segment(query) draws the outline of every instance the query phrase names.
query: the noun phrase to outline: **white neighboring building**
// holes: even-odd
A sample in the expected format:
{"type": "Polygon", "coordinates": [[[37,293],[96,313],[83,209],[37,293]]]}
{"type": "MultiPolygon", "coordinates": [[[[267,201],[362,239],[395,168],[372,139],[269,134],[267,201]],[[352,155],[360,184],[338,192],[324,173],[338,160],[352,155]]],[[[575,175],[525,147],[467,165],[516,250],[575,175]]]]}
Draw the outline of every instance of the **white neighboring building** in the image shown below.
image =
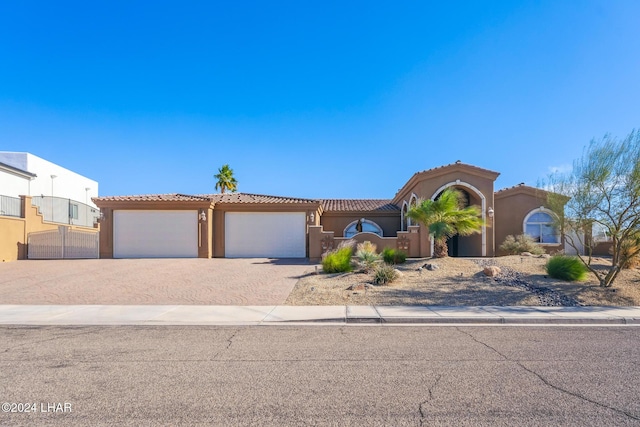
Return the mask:
{"type": "Polygon", "coordinates": [[[98,182],[90,179],[32,154],[21,152],[0,152],[0,195],[15,197],[22,195],[37,196],[50,196],[69,199],[86,204],[92,207],[97,208],[90,198],[98,196],[98,182]]]}
{"type": "Polygon", "coordinates": [[[31,181],[36,178],[36,174],[31,173],[25,170],[4,163],[0,161],[0,195],[3,195],[12,197],[16,197],[20,195],[30,195],[31,181]]]}

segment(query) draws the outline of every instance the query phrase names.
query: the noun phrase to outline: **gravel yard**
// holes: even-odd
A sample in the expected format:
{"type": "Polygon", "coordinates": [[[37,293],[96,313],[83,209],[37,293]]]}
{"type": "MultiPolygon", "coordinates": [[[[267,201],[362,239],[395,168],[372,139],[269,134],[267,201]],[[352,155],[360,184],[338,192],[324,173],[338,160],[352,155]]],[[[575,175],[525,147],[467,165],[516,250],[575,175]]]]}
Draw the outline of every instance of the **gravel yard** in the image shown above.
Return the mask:
{"type": "MultiPolygon", "coordinates": [[[[544,267],[547,258],[516,256],[480,259],[460,258],[428,259],[412,259],[397,267],[403,275],[397,281],[385,286],[370,286],[357,290],[347,290],[351,286],[372,284],[372,275],[362,273],[326,274],[310,274],[300,279],[286,301],[286,305],[401,305],[492,306],[539,305],[564,306],[591,305],[640,306],[640,271],[636,269],[622,271],[611,289],[600,288],[591,272],[585,282],[571,283],[547,277],[544,267]],[[482,271],[484,265],[497,265],[503,270],[496,278],[486,276],[482,271]],[[437,270],[417,269],[427,263],[436,264],[437,270]]],[[[594,259],[594,265],[606,265],[607,259],[594,259]]]]}

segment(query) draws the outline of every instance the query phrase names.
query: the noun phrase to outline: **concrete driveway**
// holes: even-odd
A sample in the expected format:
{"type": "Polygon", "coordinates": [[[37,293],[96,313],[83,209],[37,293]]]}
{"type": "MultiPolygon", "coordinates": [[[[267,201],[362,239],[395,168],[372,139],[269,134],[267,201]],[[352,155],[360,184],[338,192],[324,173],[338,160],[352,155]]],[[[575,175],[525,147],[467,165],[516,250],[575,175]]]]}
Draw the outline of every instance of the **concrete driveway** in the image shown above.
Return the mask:
{"type": "Polygon", "coordinates": [[[159,305],[164,304],[197,305],[278,305],[283,303],[300,277],[314,271],[314,265],[305,260],[239,259],[101,259],[97,260],[29,260],[0,263],[0,304],[92,304],[159,305]]]}

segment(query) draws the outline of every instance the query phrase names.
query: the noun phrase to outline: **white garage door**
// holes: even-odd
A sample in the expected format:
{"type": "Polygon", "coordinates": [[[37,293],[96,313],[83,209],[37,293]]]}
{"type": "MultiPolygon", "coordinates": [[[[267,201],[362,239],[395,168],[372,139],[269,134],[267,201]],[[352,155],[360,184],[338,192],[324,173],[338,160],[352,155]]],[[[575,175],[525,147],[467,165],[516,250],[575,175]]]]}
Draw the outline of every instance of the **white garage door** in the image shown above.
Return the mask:
{"type": "Polygon", "coordinates": [[[248,213],[233,212],[225,214],[225,257],[260,257],[283,258],[306,258],[306,216],[305,212],[287,213],[248,213]]]}
{"type": "Polygon", "coordinates": [[[198,257],[197,211],[125,210],[116,210],[113,215],[114,227],[114,242],[113,249],[115,258],[150,258],[173,257],[198,257]]]}

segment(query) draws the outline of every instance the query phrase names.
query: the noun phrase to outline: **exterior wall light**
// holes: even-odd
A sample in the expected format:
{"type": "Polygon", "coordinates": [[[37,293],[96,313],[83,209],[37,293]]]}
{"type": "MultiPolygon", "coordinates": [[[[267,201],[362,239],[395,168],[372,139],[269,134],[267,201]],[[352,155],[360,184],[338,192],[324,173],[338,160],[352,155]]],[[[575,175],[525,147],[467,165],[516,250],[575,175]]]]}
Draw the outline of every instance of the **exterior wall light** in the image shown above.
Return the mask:
{"type": "Polygon", "coordinates": [[[202,221],[206,221],[206,215],[204,210],[201,210],[199,214],[199,219],[202,221]]]}
{"type": "Polygon", "coordinates": [[[494,214],[494,211],[492,207],[489,207],[487,212],[489,217],[492,218],[493,218],[494,214]]]}
{"type": "Polygon", "coordinates": [[[313,223],[315,219],[315,215],[312,211],[309,216],[309,221],[313,223]]]}

